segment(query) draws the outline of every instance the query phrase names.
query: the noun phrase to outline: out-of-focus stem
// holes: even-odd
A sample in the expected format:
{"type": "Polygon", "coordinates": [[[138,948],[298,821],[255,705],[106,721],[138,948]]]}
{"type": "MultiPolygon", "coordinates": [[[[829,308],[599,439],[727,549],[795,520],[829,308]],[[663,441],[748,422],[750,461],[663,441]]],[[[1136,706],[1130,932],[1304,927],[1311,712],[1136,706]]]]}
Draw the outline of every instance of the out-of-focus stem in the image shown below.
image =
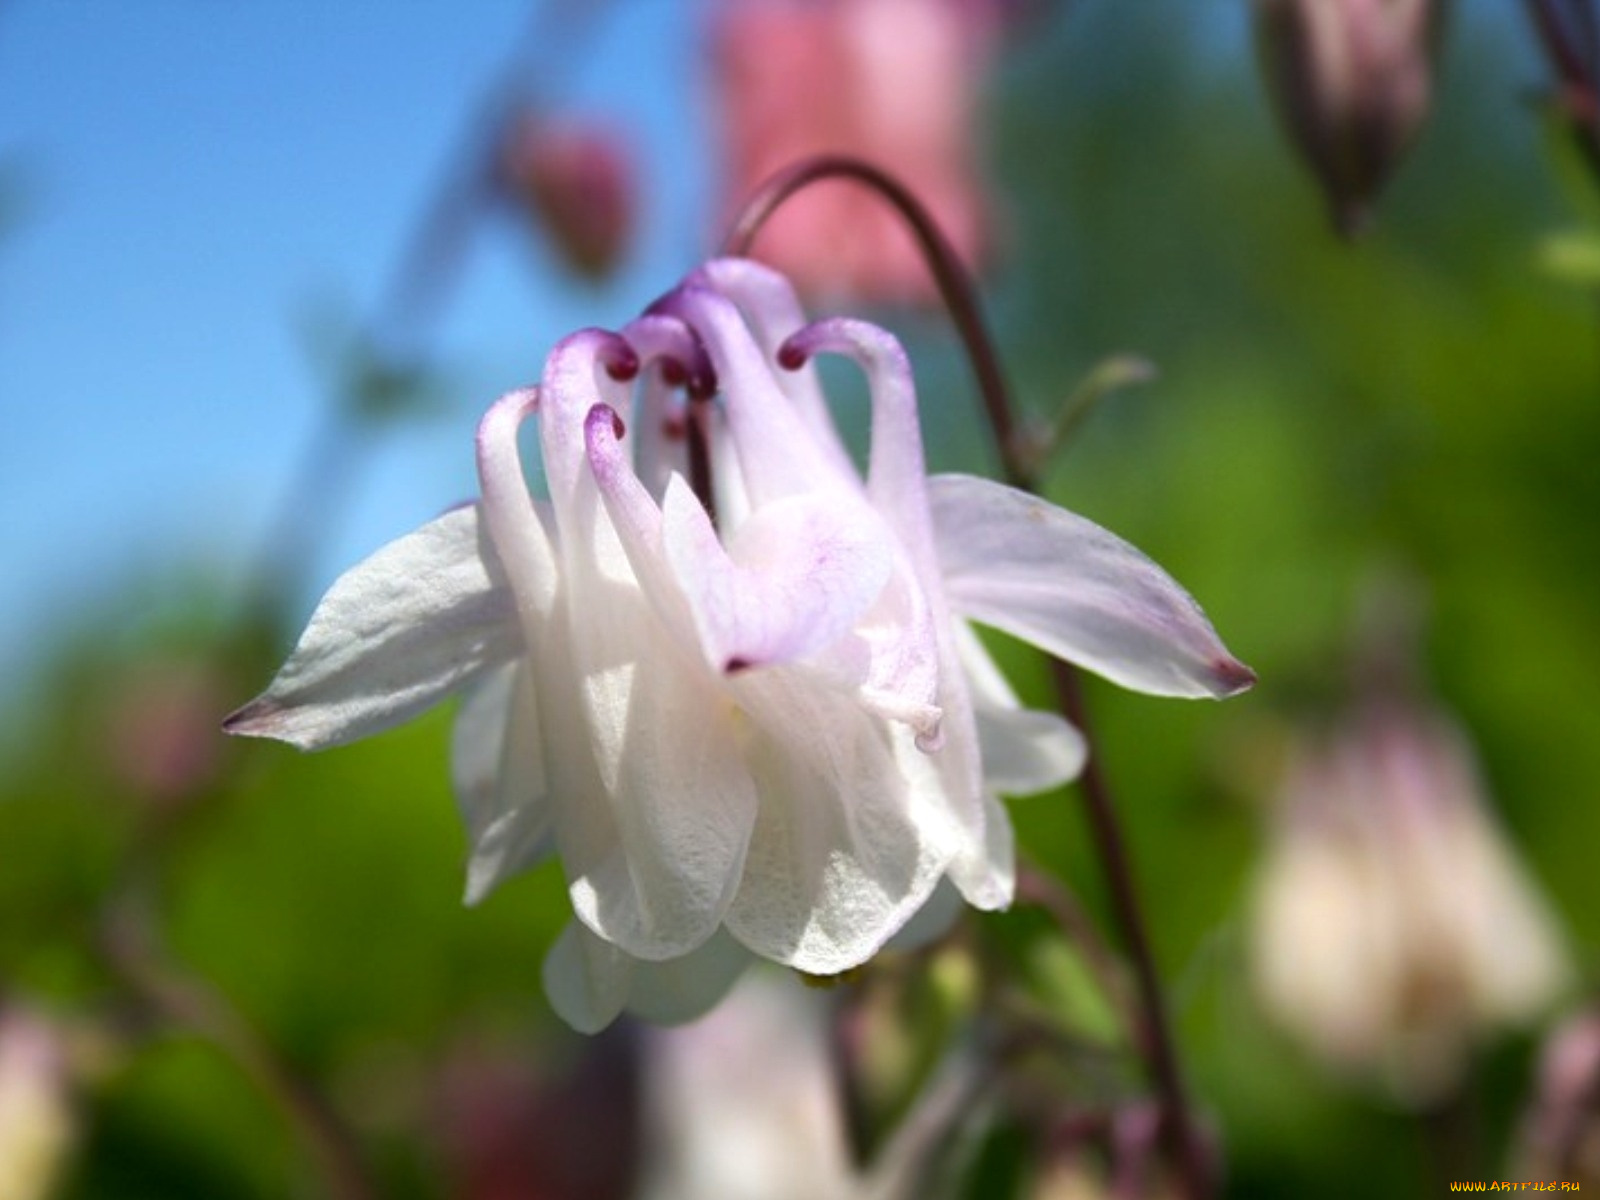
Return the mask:
{"type": "MultiPolygon", "coordinates": [[[[1038,486],[1026,449],[1020,442],[1005,377],[978,303],[975,285],[951,245],[920,201],[901,183],[872,164],[846,156],[824,155],[805,159],[765,180],[746,204],[723,243],[724,253],[746,255],[763,224],[786,200],[811,184],[829,179],[853,180],[870,188],[888,202],[905,221],[920,246],[969,357],[996,443],[1003,475],[1012,486],[1035,492],[1038,486]]],[[[1112,792],[1097,753],[1092,750],[1080,781],[1095,845],[1106,876],[1111,904],[1136,975],[1142,1010],[1139,1041],[1162,1107],[1164,1139],[1190,1200],[1201,1200],[1214,1194],[1213,1170],[1190,1109],[1164,998],[1112,792]]],[[[1093,747],[1092,731],[1078,673],[1069,663],[1051,658],[1051,669],[1063,711],[1093,747]]]]}
{"type": "Polygon", "coordinates": [[[379,1200],[380,1192],[369,1179],[356,1140],[316,1089],[291,1069],[216,990],[165,961],[138,917],[124,910],[108,921],[103,936],[105,959],[128,989],[162,1019],[204,1038],[226,1055],[283,1117],[307,1151],[332,1200],[379,1200]]]}

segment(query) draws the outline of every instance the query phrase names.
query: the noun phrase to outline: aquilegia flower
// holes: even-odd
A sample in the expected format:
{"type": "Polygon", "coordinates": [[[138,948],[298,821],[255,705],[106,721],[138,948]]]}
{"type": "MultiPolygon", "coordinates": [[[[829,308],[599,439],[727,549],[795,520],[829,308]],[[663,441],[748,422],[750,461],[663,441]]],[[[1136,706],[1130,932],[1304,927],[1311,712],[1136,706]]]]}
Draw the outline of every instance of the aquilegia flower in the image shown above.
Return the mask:
{"type": "Polygon", "coordinates": [[[926,475],[910,367],[900,345],[882,329],[844,318],[806,325],[788,282],[750,260],[711,261],[619,333],[589,330],[567,337],[549,356],[540,387],[506,395],[482,419],[476,444],[482,499],[443,515],[361,563],[335,583],[270,689],[227,721],[230,732],[278,738],[308,750],[343,743],[404,722],[452,692],[464,692],[453,741],[454,780],[472,844],[468,901],[553,851],[561,857],[575,917],[546,960],[545,985],[558,1012],[581,1029],[601,1028],[625,1006],[655,1019],[685,1018],[710,1007],[753,953],[813,974],[834,975],[864,962],[922,908],[943,878],[979,909],[1003,908],[1013,895],[1013,833],[997,795],[1043,791],[1073,778],[1085,754],[1079,735],[1057,715],[1022,709],[966,621],[986,622],[1142,692],[1226,696],[1254,679],[1224,648],[1191,597],[1141,553],[1094,525],[1030,495],[974,477],[926,475]],[[859,362],[871,385],[871,444],[865,480],[837,436],[809,358],[837,353],[859,362]],[[549,499],[532,499],[518,457],[517,428],[537,413],[549,499]]]}

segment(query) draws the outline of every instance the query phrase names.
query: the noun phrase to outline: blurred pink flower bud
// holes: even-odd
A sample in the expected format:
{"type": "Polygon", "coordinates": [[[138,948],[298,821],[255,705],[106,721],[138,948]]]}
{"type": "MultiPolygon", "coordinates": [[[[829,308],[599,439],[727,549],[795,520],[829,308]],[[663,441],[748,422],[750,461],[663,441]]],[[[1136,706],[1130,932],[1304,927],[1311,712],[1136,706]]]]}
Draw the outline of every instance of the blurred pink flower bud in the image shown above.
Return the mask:
{"type": "Polygon", "coordinates": [[[1287,132],[1316,175],[1328,199],[1335,225],[1346,237],[1359,233],[1369,217],[1371,204],[1392,173],[1427,116],[1433,94],[1435,53],[1446,6],[1443,0],[1256,0],[1256,26],[1265,81],[1287,132]]]}
{"type": "Polygon", "coordinates": [[[7,1200],[43,1200],[52,1195],[77,1131],[69,1099],[67,1052],[56,1027],[46,1019],[21,1007],[0,1004],[0,1196],[7,1200]]]}
{"type": "Polygon", "coordinates": [[[631,161],[618,134],[600,126],[527,114],[512,120],[500,152],[500,173],[506,193],[548,237],[566,265],[585,277],[600,279],[610,273],[624,252],[633,228],[636,186],[631,161]]]}
{"type": "MultiPolygon", "coordinates": [[[[805,157],[839,152],[868,160],[905,184],[925,204],[962,259],[975,266],[987,247],[988,225],[977,164],[974,126],[979,85],[996,47],[1001,4],[976,0],[723,0],[716,8],[714,33],[723,139],[726,208],[734,210],[767,176],[805,157]]],[[[840,181],[811,191],[769,221],[756,245],[756,255],[786,273],[804,292],[891,303],[928,302],[936,296],[916,244],[881,199],[853,183],[840,181]]]]}
{"type": "Polygon", "coordinates": [[[117,680],[106,703],[106,750],[112,775],[123,788],[156,807],[175,808],[190,799],[214,781],[221,769],[226,743],[216,728],[215,713],[233,686],[223,671],[205,662],[158,658],[137,664],[117,680]]]}
{"type": "Polygon", "coordinates": [[[1593,169],[1600,170],[1600,19],[1591,0],[1526,0],[1540,42],[1557,80],[1551,100],[1553,108],[1575,137],[1593,169]]]}
{"type": "Polygon", "coordinates": [[[1517,1166],[1526,1178],[1542,1178],[1600,1185],[1600,1011],[1590,1008],[1559,1025],[1544,1044],[1531,1106],[1521,1132],[1517,1166]]]}
{"type": "Polygon", "coordinates": [[[1470,749],[1462,733],[1439,716],[1391,702],[1373,702],[1333,738],[1298,750],[1284,785],[1280,824],[1256,885],[1253,939],[1254,978],[1268,1013],[1332,1068],[1385,1083],[1401,1101],[1422,1104],[1449,1092],[1458,1082],[1470,1048],[1498,1027],[1527,1023],[1538,1016],[1567,985],[1568,968],[1554,919],[1489,812],[1470,749]]]}

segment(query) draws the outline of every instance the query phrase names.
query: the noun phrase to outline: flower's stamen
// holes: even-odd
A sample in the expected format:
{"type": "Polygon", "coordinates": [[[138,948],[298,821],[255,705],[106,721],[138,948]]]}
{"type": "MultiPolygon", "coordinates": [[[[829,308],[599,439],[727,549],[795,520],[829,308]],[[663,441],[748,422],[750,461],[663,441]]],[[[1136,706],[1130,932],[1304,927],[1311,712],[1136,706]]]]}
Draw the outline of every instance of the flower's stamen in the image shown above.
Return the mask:
{"type": "MultiPolygon", "coordinates": [[[[886,200],[905,221],[923,253],[966,350],[978,384],[1006,481],[1024,491],[1039,491],[1024,439],[1019,439],[1004,375],[979,307],[975,287],[958,255],[924,206],[903,184],[868,162],[842,155],[817,155],[778,172],[761,185],[735,221],[723,245],[724,253],[745,257],[761,228],[785,201],[813,183],[833,178],[854,180],[869,187],[886,200]]],[[[1164,1110],[1163,1134],[1188,1196],[1195,1200],[1214,1195],[1215,1171],[1191,1114],[1162,989],[1111,790],[1098,755],[1092,749],[1080,780],[1090,824],[1127,951],[1134,964],[1143,1010],[1136,1032],[1164,1110]]],[[[1064,715],[1081,731],[1092,748],[1094,739],[1078,673],[1066,662],[1053,656],[1048,659],[1064,715]]]]}

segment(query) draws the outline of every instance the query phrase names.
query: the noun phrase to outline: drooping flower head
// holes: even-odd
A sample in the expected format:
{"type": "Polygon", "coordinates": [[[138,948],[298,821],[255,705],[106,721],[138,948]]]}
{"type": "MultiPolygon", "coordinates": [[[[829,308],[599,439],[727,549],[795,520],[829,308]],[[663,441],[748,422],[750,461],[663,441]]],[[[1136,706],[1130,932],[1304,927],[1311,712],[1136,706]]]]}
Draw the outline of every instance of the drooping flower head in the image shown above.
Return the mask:
{"type": "Polygon", "coordinates": [[[943,879],[978,909],[1004,908],[1013,891],[1013,834],[999,795],[1043,791],[1073,778],[1084,759],[1081,737],[1056,714],[1023,710],[967,622],[988,623],[1135,689],[1162,695],[1223,696],[1251,683],[1186,592],[1129,544],[1039,498],[974,477],[926,475],[910,363],[892,335],[843,318],[807,325],[785,278],[748,260],[710,261],[621,331],[579,331],[551,351],[539,386],[502,397],[481,420],[476,444],[481,497],[388,546],[337,581],[269,690],[228,720],[228,729],[317,749],[376,733],[462,691],[453,747],[455,785],[472,844],[468,900],[554,851],[563,864],[575,917],[546,960],[546,985],[557,1011],[582,1030],[602,1027],[626,1005],[650,1018],[686,1018],[713,1004],[752,953],[815,975],[836,975],[865,961],[922,909],[943,879]],[[865,370],[871,393],[870,449],[863,474],[836,433],[810,359],[841,354],[865,370]],[[537,416],[548,497],[530,496],[517,446],[518,426],[537,416]]]}

